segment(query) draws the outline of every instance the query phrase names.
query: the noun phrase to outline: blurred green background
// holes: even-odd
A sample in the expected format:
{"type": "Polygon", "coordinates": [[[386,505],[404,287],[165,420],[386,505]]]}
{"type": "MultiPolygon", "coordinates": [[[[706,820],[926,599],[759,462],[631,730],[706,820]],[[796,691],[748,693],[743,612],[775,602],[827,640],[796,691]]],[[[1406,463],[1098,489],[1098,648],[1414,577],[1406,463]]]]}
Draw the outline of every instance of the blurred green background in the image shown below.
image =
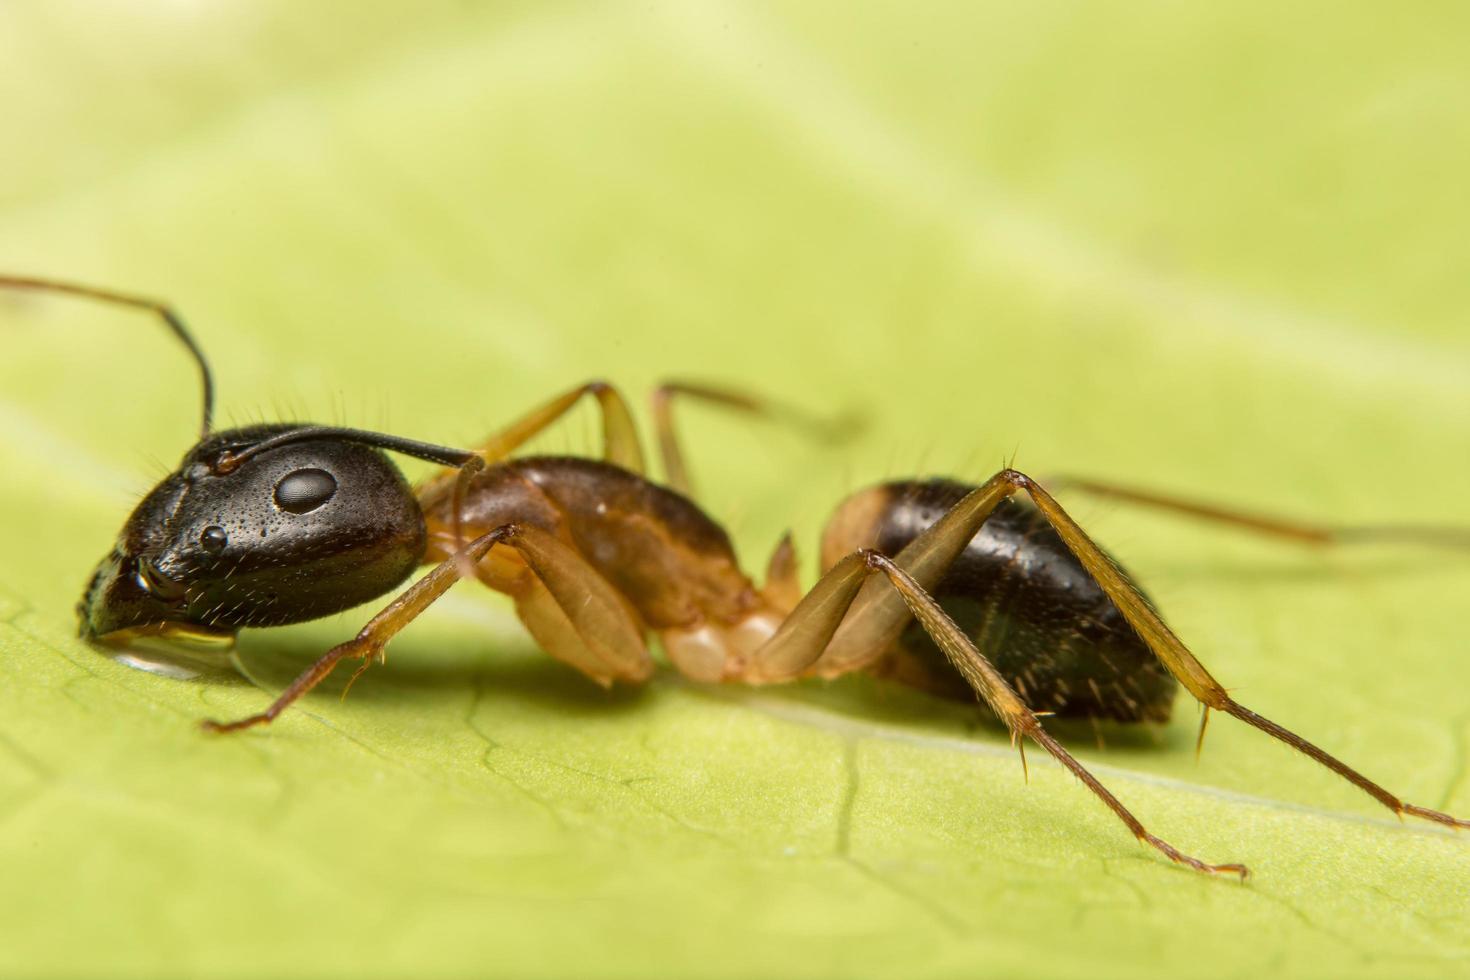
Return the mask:
{"type": "MultiPolygon", "coordinates": [[[[684,424],[702,500],[755,568],[787,526],[811,556],[825,514],[845,492],[882,477],[937,472],[980,480],[1009,458],[1031,473],[1080,472],[1325,520],[1470,522],[1469,248],[1470,76],[1463,5],[1094,4],[332,3],[80,0],[0,6],[0,266],[165,296],[186,314],[216,364],[225,420],[312,417],[465,444],[566,385],[605,375],[639,396],[662,376],[699,376],[781,395],[816,411],[863,407],[871,423],[856,443],[813,446],[791,433],[691,409],[684,424]]],[[[980,712],[862,679],[776,690],[700,689],[663,675],[646,690],[603,692],[536,652],[499,598],[464,588],[416,623],[344,701],[320,692],[265,733],[205,739],[193,721],[250,712],[369,612],[242,638],[248,682],[181,683],[119,667],[74,640],[73,602],[130,506],[190,445],[197,399],[187,362],[146,318],[39,296],[1,296],[0,312],[0,974],[805,976],[1463,975],[1470,965],[1470,840],[1396,821],[1346,784],[1236,723],[1218,720],[1196,764],[1191,704],[1154,734],[1062,732],[1151,829],[1201,857],[1249,863],[1249,886],[1195,877],[1148,854],[1084,791],[1034,752],[1030,782],[980,712]]],[[[1071,497],[1076,514],[1147,583],[1177,628],[1236,695],[1426,805],[1470,813],[1464,624],[1470,559],[1406,547],[1317,554],[1071,497]]],[[[593,452],[595,423],[581,412],[539,448],[593,452]]]]}

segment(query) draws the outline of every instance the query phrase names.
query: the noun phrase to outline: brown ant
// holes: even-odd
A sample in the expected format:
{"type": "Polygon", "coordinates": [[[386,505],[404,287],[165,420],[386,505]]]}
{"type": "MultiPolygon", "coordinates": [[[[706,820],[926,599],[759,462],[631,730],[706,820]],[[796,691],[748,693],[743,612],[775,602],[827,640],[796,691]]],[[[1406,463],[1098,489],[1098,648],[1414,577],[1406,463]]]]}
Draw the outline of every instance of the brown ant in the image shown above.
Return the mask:
{"type": "MultiPolygon", "coordinates": [[[[270,424],[214,432],[211,425],[213,386],[207,362],[178,316],[162,303],[100,289],[40,279],[0,277],[0,287],[60,292],[148,310],[160,316],[195,358],[203,382],[201,440],[128,517],[116,545],[95,570],[78,608],[84,639],[122,647],[142,638],[228,640],[242,628],[293,624],[342,611],[391,591],[423,563],[434,566],[351,638],[327,651],[259,715],[204,727],[224,733],[268,723],[349,658],[369,664],[399,632],[461,578],[472,577],[513,598],[518,616],[544,650],[601,684],[646,682],[654,671],[645,636],[656,632],[674,669],[695,681],[766,684],[868,671],[941,693],[977,694],[1008,727],[1014,743],[1037,742],[1099,797],[1139,840],[1196,871],[1248,875],[1243,864],[1206,864],[1155,836],[1041,726],[1039,715],[1163,721],[1180,683],[1209,711],[1228,713],[1322,763],[1394,811],[1462,829],[1470,822],[1405,802],[1318,747],[1236,702],[1165,624],[1146,595],[1034,479],[1007,468],[977,487],[949,481],[893,482],[860,491],[840,503],[821,540],[823,576],[803,595],[789,535],[779,542],[760,588],[739,568],[726,532],[692,502],[668,407],[674,395],[702,398],[760,412],[764,404],[744,396],[692,385],[666,385],[655,395],[655,417],[671,490],[648,480],[634,423],[619,391],[600,381],[579,386],[527,414],[472,450],[330,425],[270,424]],[[605,448],[602,460],[559,456],[511,458],[515,450],[563,416],[586,395],[601,408],[605,448]],[[413,489],[388,458],[385,449],[449,467],[413,489]]],[[[1338,530],[1229,511],[1115,486],[1073,481],[1081,489],[1295,539],[1326,544],[1371,536],[1445,542],[1453,532],[1419,528],[1338,530]]]]}

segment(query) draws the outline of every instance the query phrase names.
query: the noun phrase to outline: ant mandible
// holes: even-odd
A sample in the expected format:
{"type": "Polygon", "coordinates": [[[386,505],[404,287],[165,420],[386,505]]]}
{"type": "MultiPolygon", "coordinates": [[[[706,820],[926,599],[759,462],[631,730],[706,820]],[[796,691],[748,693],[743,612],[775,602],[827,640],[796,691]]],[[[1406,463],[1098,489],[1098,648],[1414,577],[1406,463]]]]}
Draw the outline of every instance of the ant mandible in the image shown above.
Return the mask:
{"type": "MultiPolygon", "coordinates": [[[[305,424],[265,424],[220,431],[212,428],[213,383],[207,361],[180,318],[166,305],[136,296],[58,281],[0,275],[0,287],[64,293],[152,311],[190,351],[202,378],[203,412],[200,440],[129,516],[114,547],[94,572],[77,609],[84,639],[123,648],[143,637],[168,641],[232,638],[242,628],[293,624],[346,610],[395,589],[422,563],[434,566],[348,640],[328,650],[259,715],[204,727],[227,733],[269,723],[345,660],[382,658],[387,642],[463,577],[512,596],[518,616],[543,650],[601,684],[645,682],[655,669],[644,638],[656,632],[674,669],[697,682],[777,683],[867,671],[940,693],[978,695],[1006,725],[1024,760],[1024,740],[1035,741],[1095,793],[1141,841],[1197,872],[1248,876],[1243,864],[1206,864],[1155,836],[1041,725],[1039,715],[1163,721],[1180,683],[1204,706],[1200,739],[1211,710],[1230,714],[1318,761],[1396,812],[1460,829],[1470,822],[1405,802],[1329,753],[1235,701],[1160,617],[1149,598],[1036,481],[1008,467],[977,487],[944,480],[891,482],[857,492],[840,504],[821,538],[823,576],[803,595],[789,534],[777,545],[761,587],[739,569],[727,533],[692,501],[669,410],[672,397],[683,395],[759,412],[768,406],[745,396],[694,385],[666,385],[655,392],[654,412],[669,488],[647,479],[636,429],[621,393],[603,382],[584,383],[536,409],[472,449],[457,449],[365,430],[305,424]],[[511,456],[520,446],[558,420],[586,395],[601,406],[604,458],[511,456]],[[447,468],[412,489],[385,450],[441,464],[447,468]]],[[[1288,538],[1326,544],[1371,537],[1443,542],[1461,531],[1423,528],[1336,529],[1235,512],[1108,484],[1069,480],[1074,488],[1288,538]]]]}

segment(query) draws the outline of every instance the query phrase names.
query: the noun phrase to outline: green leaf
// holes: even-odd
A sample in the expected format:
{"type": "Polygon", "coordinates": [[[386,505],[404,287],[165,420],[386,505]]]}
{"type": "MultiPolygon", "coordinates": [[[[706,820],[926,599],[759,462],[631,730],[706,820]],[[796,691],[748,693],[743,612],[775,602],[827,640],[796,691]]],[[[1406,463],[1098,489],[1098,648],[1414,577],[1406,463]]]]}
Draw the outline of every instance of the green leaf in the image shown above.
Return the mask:
{"type": "MultiPolygon", "coordinates": [[[[75,0],[0,11],[0,101],[7,107],[0,187],[0,265],[166,296],[189,318],[219,369],[225,418],[313,417],[463,444],[572,382],[606,375],[637,394],[663,376],[702,376],[783,395],[817,411],[861,407],[872,423],[857,444],[812,446],[793,434],[691,409],[683,421],[703,505],[731,528],[752,570],[789,525],[811,558],[824,516],[845,492],[886,475],[942,472],[979,480],[1012,457],[1030,473],[1083,473],[1327,521],[1469,523],[1470,345],[1465,332],[1469,148],[1464,10],[1182,5],[502,5],[100,4],[75,0]]],[[[1197,764],[1191,703],[1156,733],[1057,729],[1152,830],[1194,854],[1253,868],[1247,886],[1195,876],[1143,849],[1083,788],[1033,751],[1028,785],[1004,736],[971,708],[858,678],[777,689],[698,688],[665,673],[644,690],[603,692],[538,653],[498,598],[463,587],[412,626],[343,701],[321,690],[265,732],[205,738],[195,720],[255,712],[320,650],[355,631],[371,610],[241,640],[246,681],[181,682],[126,669],[75,640],[72,603],[136,497],[188,447],[197,411],[188,363],[144,317],[59,299],[4,295],[0,387],[0,974],[861,975],[1456,975],[1470,959],[1470,839],[1393,818],[1334,776],[1229,719],[1217,719],[1197,764]]],[[[1180,633],[1243,702],[1303,733],[1420,804],[1470,813],[1464,615],[1470,559],[1406,546],[1315,553],[1069,496],[1076,515],[1146,582],[1180,633]]],[[[539,448],[595,452],[592,417],[580,414],[539,448]]]]}

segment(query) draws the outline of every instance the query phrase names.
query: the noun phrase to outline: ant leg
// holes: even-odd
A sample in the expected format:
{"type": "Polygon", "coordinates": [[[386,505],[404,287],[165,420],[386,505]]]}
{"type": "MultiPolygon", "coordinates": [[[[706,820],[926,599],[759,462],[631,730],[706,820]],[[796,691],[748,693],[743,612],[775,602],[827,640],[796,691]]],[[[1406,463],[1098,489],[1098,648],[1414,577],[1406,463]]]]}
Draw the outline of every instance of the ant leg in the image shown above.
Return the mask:
{"type": "MultiPolygon", "coordinates": [[[[852,608],[862,588],[871,582],[895,597],[915,617],[986,704],[1005,723],[1018,747],[1026,737],[1037,743],[1075,775],[1119,817],[1137,839],[1159,850],[1173,861],[1205,873],[1249,875],[1243,864],[1209,864],[1187,855],[1151,833],[1106,787],[1044,730],[1037,716],[925,589],[893,561],[874,551],[865,549],[850,554],[828,571],[751,660],[752,681],[779,680],[797,676],[805,665],[817,660],[852,608]]],[[[857,638],[882,650],[886,641],[880,628],[857,638]]]]}
{"type": "Polygon", "coordinates": [[[1070,549],[1168,670],[1207,708],[1225,712],[1291,746],[1351,782],[1400,816],[1407,814],[1457,828],[1470,828],[1470,822],[1441,812],[1406,803],[1337,758],[1285,728],[1235,702],[1166,625],[1143,596],[1119,572],[1109,559],[1046,491],[1023,474],[1007,470],[997,476],[1018,489],[1024,489],[1070,549]]]}
{"type": "Polygon", "coordinates": [[[205,721],[202,727],[213,732],[232,732],[268,723],[327,677],[343,659],[360,658],[367,664],[375,656],[382,656],[388,642],[463,577],[465,564],[475,565],[498,544],[515,548],[581,637],[596,635],[600,641],[588,644],[602,661],[602,669],[625,679],[643,680],[652,669],[641,638],[613,589],[571,550],[540,529],[512,523],[502,525],[472,540],[469,544],[441,562],[383,609],[352,639],[334,647],[296,678],[264,712],[229,723],[205,721]]]}
{"type": "Polygon", "coordinates": [[[524,443],[556,422],[571,410],[580,399],[589,394],[595,397],[599,404],[603,424],[604,446],[603,457],[605,461],[639,474],[644,473],[644,458],[637,431],[626,401],[617,389],[604,381],[594,380],[577,386],[531,411],[486,440],[475,449],[489,464],[507,456],[524,443]]]}
{"type": "Polygon", "coordinates": [[[1238,509],[1112,483],[1081,478],[1062,477],[1045,481],[1052,490],[1074,490],[1135,505],[1154,508],[1197,519],[1235,526],[1245,530],[1311,545],[1334,545],[1373,542],[1403,543],[1464,549],[1470,547],[1470,528],[1445,526],[1397,525],[1334,526],[1238,509]]]}
{"type": "MultiPolygon", "coordinates": [[[[382,653],[388,641],[436,600],[461,578],[463,565],[458,551],[421,578],[380,612],[352,639],[334,647],[294,680],[266,711],[234,722],[223,723],[207,720],[202,723],[206,730],[223,733],[240,730],[269,722],[328,676],[341,660],[353,657],[367,659],[382,653]]],[[[517,525],[507,523],[471,541],[461,552],[473,562],[478,562],[497,544],[515,536],[520,530],[517,525]]]]}
{"type": "Polygon", "coordinates": [[[1118,816],[1138,840],[1153,847],[1175,862],[1205,873],[1237,875],[1243,880],[1249,876],[1249,870],[1242,864],[1211,865],[1183,853],[1167,842],[1150,833],[1115,796],[1043,728],[1038,718],[937,602],[906,573],[885,556],[871,552],[867,556],[868,565],[882,570],[908,607],[956,668],[1007,726],[1016,745],[1028,737],[1042,747],[1081,781],[1118,816]]]}
{"type": "Polygon", "coordinates": [[[651,409],[662,459],[666,486],[685,496],[692,496],[692,487],[673,421],[672,402],[675,395],[690,397],[755,415],[762,415],[767,410],[759,400],[743,393],[697,384],[674,381],[669,381],[656,386],[650,397],[651,409]]]}
{"type": "Polygon", "coordinates": [[[768,562],[761,594],[776,608],[787,614],[797,605],[802,596],[799,579],[797,557],[791,532],[787,531],[779,541],[768,562]]]}
{"type": "MultiPolygon", "coordinates": [[[[879,581],[866,582],[854,603],[853,608],[820,658],[803,665],[801,669],[821,677],[835,677],[869,666],[896,643],[909,622],[910,613],[900,595],[879,581]]],[[[993,478],[955,504],[950,510],[901,550],[893,560],[926,591],[933,589],[996,507],[1016,490],[998,478],[993,478]]]]}
{"type": "MultiPolygon", "coordinates": [[[[492,464],[508,456],[522,445],[561,419],[586,395],[594,395],[601,410],[604,443],[603,460],[640,475],[645,469],[644,458],[636,427],[626,401],[618,390],[608,383],[595,380],[579,385],[539,406],[486,439],[472,450],[487,464],[492,464]]],[[[459,475],[457,468],[447,468],[432,475],[420,484],[416,492],[421,504],[426,507],[452,491],[453,482],[459,475]]]]}
{"type": "MultiPolygon", "coordinates": [[[[651,677],[654,666],[643,638],[643,633],[628,605],[615,588],[574,549],[552,534],[532,525],[521,525],[520,535],[510,544],[535,574],[522,576],[506,587],[516,603],[517,614],[542,649],[555,658],[569,664],[605,688],[615,680],[639,684],[651,677]]],[[[493,587],[497,584],[487,575],[484,580],[493,587]]]]}
{"type": "Polygon", "coordinates": [[[692,496],[692,487],[684,457],[674,426],[672,406],[675,395],[741,411],[750,415],[789,423],[817,437],[830,439],[847,437],[859,426],[858,417],[848,414],[830,419],[813,415],[797,407],[740,391],[693,382],[672,380],[661,383],[651,394],[651,409],[663,464],[666,485],[685,496],[692,496]]]}
{"type": "MultiPolygon", "coordinates": [[[[1024,489],[1073,554],[1169,672],[1207,709],[1225,712],[1287,744],[1351,782],[1397,814],[1416,816],[1452,827],[1467,828],[1470,822],[1441,812],[1406,803],[1350,766],[1294,733],[1238,704],[1165,624],[1142,594],[1119,572],[1108,557],[1041,486],[1022,473],[1005,469],[960,501],[943,518],[908,545],[896,558],[897,564],[912,575],[921,587],[930,589],[1000,501],[1024,489]]],[[[872,593],[858,596],[855,609],[824,655],[812,668],[813,673],[829,676],[862,666],[877,656],[861,644],[862,637],[875,634],[890,644],[908,620],[896,596],[872,593]],[[847,633],[860,628],[866,633],[847,633]]]]}

